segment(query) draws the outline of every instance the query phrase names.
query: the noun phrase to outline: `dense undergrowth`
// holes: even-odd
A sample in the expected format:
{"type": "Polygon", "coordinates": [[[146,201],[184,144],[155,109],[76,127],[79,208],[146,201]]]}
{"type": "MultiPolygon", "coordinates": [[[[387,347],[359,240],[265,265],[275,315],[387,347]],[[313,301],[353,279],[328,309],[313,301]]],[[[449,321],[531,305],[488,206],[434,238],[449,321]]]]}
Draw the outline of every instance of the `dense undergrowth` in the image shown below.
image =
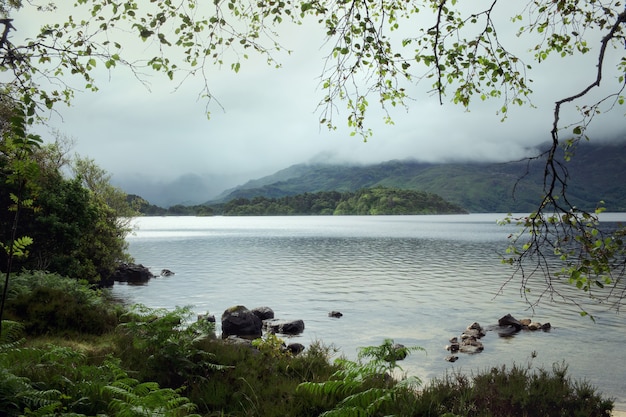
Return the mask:
{"type": "Polygon", "coordinates": [[[556,365],[552,370],[534,369],[530,366],[496,367],[476,375],[447,375],[423,386],[417,378],[390,378],[400,370],[397,361],[414,349],[398,348],[388,339],[379,347],[364,348],[355,362],[341,358],[332,362],[333,349],[316,342],[296,357],[284,350],[280,338],[270,334],[250,345],[228,343],[216,338],[213,323],[194,320],[190,309],[156,310],[142,306],[124,307],[107,297],[106,291],[95,291],[76,281],[50,274],[32,273],[17,276],[12,280],[7,307],[8,319],[3,322],[0,343],[0,416],[263,416],[456,416],[607,416],[613,405],[611,400],[602,398],[590,384],[569,380],[566,365],[556,365]]]}

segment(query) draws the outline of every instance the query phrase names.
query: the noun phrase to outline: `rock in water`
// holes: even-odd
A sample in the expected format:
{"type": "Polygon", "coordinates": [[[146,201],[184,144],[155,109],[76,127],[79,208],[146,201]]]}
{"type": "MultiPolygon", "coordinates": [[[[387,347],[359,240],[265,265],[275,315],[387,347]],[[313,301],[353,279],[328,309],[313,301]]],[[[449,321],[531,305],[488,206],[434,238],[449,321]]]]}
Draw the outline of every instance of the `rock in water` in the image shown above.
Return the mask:
{"type": "Polygon", "coordinates": [[[276,316],[275,315],[274,311],[269,307],[265,306],[261,307],[258,307],[251,310],[259,319],[263,321],[264,320],[272,319],[276,316]]]}
{"type": "Polygon", "coordinates": [[[225,310],[221,317],[222,329],[222,337],[225,338],[232,335],[244,337],[254,338],[262,336],[262,320],[244,306],[238,305],[225,310]]]}
{"type": "Polygon", "coordinates": [[[514,327],[516,331],[520,331],[523,327],[521,323],[510,314],[508,314],[499,319],[498,324],[498,325],[503,327],[510,326],[514,327]]]}
{"type": "Polygon", "coordinates": [[[305,325],[303,320],[292,320],[292,321],[273,319],[263,321],[263,326],[268,332],[289,335],[296,335],[301,333],[304,331],[305,325]]]}

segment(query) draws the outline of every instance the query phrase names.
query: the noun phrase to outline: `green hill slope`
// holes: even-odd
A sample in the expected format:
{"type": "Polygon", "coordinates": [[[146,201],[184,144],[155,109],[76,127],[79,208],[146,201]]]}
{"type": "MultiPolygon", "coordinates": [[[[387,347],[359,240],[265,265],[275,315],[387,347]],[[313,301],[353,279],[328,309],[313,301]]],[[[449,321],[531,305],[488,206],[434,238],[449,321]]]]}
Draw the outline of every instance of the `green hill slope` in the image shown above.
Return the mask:
{"type": "MultiPolygon", "coordinates": [[[[353,192],[361,189],[379,186],[422,191],[437,194],[449,202],[456,204],[471,212],[521,212],[534,210],[543,193],[543,160],[507,163],[463,163],[429,164],[412,161],[391,161],[375,165],[349,166],[344,165],[304,164],[295,165],[270,176],[254,180],[222,194],[219,198],[208,203],[224,202],[236,198],[250,198],[259,197],[276,198],[323,191],[353,192]]],[[[592,209],[602,200],[609,211],[626,211],[626,147],[626,142],[618,145],[581,145],[572,159],[563,163],[570,177],[567,192],[571,202],[581,208],[592,209]]]]}

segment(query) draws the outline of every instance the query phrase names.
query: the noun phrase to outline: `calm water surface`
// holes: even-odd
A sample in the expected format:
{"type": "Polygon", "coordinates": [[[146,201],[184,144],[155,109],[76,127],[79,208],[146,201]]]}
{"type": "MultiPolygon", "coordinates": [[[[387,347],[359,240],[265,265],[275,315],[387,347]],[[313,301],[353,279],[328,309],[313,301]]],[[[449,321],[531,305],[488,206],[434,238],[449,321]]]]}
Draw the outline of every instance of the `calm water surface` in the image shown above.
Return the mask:
{"type": "MultiPolygon", "coordinates": [[[[293,340],[307,345],[316,339],[335,346],[348,358],[354,359],[359,347],[381,344],[386,337],[408,346],[422,346],[427,352],[416,352],[401,364],[404,370],[425,380],[442,376],[448,371],[479,372],[495,365],[528,364],[534,351],[537,355],[532,365],[551,368],[554,363],[567,363],[572,377],[592,382],[607,396],[616,398],[621,409],[626,408],[626,318],[602,307],[593,310],[598,318],[596,323],[578,316],[575,306],[549,302],[531,311],[520,296],[519,287],[512,283],[501,292],[501,286],[513,271],[499,260],[506,246],[508,233],[516,229],[495,224],[503,215],[472,214],[444,216],[204,217],[149,217],[136,219],[137,231],[128,238],[131,256],[157,274],[164,268],[174,271],[176,275],[156,278],[141,286],[115,284],[114,293],[134,303],[141,303],[150,307],[172,309],[178,306],[191,306],[196,313],[210,312],[218,318],[227,307],[239,304],[249,307],[270,306],[280,319],[304,319],[306,331],[293,340]],[[483,340],[485,352],[473,355],[460,354],[458,362],[450,363],[443,359],[448,353],[444,348],[450,337],[459,335],[474,320],[486,327],[508,313],[518,318],[530,317],[553,325],[551,332],[523,332],[511,338],[502,338],[490,331],[483,340]],[[333,309],[345,315],[339,320],[327,317],[333,309]]],[[[607,220],[626,220],[625,214],[608,216],[607,220]]]]}

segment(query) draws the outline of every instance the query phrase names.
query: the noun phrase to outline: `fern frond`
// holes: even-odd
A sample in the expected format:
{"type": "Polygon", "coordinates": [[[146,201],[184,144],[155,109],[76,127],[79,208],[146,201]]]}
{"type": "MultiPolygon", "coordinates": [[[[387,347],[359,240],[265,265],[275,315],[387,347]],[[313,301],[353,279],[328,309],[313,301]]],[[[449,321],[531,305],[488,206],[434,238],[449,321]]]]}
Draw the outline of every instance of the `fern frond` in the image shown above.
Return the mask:
{"type": "Polygon", "coordinates": [[[365,410],[376,411],[380,404],[391,400],[390,390],[381,388],[373,388],[353,394],[341,401],[340,406],[355,407],[360,408],[365,410]]]}
{"type": "Polygon", "coordinates": [[[135,386],[133,389],[133,394],[140,397],[144,397],[148,395],[152,392],[160,389],[158,383],[154,382],[145,382],[135,386]]]}
{"type": "Polygon", "coordinates": [[[356,392],[361,386],[361,382],[357,381],[343,380],[329,380],[321,383],[307,382],[301,383],[297,388],[297,390],[304,391],[317,398],[328,398],[341,399],[356,392]]]}
{"type": "Polygon", "coordinates": [[[366,411],[361,408],[357,407],[342,407],[342,408],[330,410],[321,414],[320,413],[320,417],[371,417],[366,411]]]}
{"type": "Polygon", "coordinates": [[[60,363],[64,363],[69,361],[74,362],[83,362],[86,358],[86,354],[75,349],[68,347],[59,346],[55,345],[48,345],[46,350],[41,357],[41,362],[60,363]]]}
{"type": "Polygon", "coordinates": [[[62,394],[59,390],[46,390],[42,391],[34,389],[32,387],[25,391],[17,393],[16,397],[31,410],[41,410],[43,411],[50,410],[54,411],[61,403],[60,398],[62,394]]]}
{"type": "Polygon", "coordinates": [[[115,398],[113,401],[122,401],[122,400],[126,403],[131,403],[135,400],[136,396],[132,391],[132,388],[128,386],[120,384],[121,385],[108,385],[102,388],[103,390],[115,398]]]}
{"type": "Polygon", "coordinates": [[[23,339],[23,332],[24,328],[22,324],[18,322],[7,320],[2,320],[1,324],[2,328],[2,332],[0,338],[0,353],[4,350],[13,347],[7,347],[7,345],[13,345],[17,342],[21,342],[23,339]]]}

